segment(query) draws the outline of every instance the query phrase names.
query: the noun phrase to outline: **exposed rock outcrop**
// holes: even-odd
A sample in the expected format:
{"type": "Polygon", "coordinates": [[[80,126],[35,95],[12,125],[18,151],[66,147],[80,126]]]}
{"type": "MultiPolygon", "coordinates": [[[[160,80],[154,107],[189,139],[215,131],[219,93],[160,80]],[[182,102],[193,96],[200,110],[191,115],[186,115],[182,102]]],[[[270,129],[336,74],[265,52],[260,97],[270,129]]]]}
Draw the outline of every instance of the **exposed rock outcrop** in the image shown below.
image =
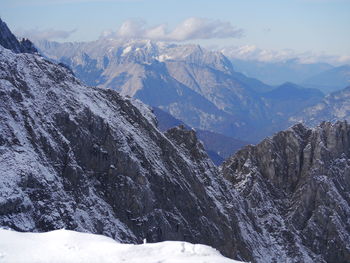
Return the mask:
{"type": "Polygon", "coordinates": [[[271,233],[275,242],[284,248],[285,255],[296,260],[287,262],[350,262],[350,194],[350,125],[346,122],[338,122],[334,124],[324,123],[314,129],[309,129],[300,124],[294,126],[288,130],[277,134],[271,138],[266,139],[256,146],[247,146],[224,163],[222,167],[222,172],[225,177],[232,182],[254,215],[253,222],[257,231],[262,233],[267,232],[271,233]]]}
{"type": "Polygon", "coordinates": [[[0,18],[0,45],[6,48],[11,50],[16,53],[37,53],[37,50],[34,45],[30,40],[23,38],[22,40],[18,40],[12,33],[7,26],[5,22],[3,22],[0,18]]]}

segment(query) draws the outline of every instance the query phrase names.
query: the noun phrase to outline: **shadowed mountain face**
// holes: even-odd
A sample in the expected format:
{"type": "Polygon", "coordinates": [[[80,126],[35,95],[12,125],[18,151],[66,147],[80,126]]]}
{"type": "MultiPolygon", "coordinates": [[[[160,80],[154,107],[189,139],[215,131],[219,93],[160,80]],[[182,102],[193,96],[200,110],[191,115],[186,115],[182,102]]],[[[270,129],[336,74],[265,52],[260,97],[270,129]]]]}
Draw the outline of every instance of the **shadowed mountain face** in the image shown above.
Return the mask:
{"type": "Polygon", "coordinates": [[[187,130],[182,127],[174,127],[163,133],[156,126],[156,120],[150,109],[138,100],[125,98],[113,90],[107,89],[86,87],[65,67],[48,61],[38,55],[17,53],[0,46],[0,226],[23,231],[45,231],[64,228],[107,235],[121,241],[139,243],[145,238],[150,242],[169,240],[180,240],[211,245],[232,258],[259,263],[282,262],[350,262],[350,231],[349,227],[350,209],[350,126],[345,122],[325,123],[313,129],[309,129],[300,124],[263,141],[255,146],[247,146],[226,161],[218,168],[210,161],[194,130],[187,130]]]}
{"type": "Polygon", "coordinates": [[[0,19],[0,45],[4,47],[4,48],[11,49],[13,52],[18,53],[36,53],[37,51],[32,42],[27,39],[23,39],[19,41],[12,33],[4,22],[0,19]]]}
{"type": "Polygon", "coordinates": [[[137,98],[150,105],[161,109],[194,128],[223,134],[227,136],[255,142],[267,135],[286,127],[280,120],[287,120],[290,115],[319,99],[320,94],[307,93],[311,96],[315,95],[314,99],[307,98],[303,95],[297,98],[297,103],[293,104],[291,98],[280,98],[276,100],[264,96],[265,92],[270,92],[274,88],[255,79],[249,78],[233,70],[233,66],[227,58],[218,52],[211,52],[195,45],[177,45],[139,40],[135,41],[121,41],[109,39],[102,39],[96,42],[84,43],[70,43],[38,42],[37,44],[42,53],[51,58],[69,65],[77,76],[89,85],[110,88],[118,91],[122,94],[137,98]],[[285,107],[278,107],[278,105],[285,105],[285,107]]]}

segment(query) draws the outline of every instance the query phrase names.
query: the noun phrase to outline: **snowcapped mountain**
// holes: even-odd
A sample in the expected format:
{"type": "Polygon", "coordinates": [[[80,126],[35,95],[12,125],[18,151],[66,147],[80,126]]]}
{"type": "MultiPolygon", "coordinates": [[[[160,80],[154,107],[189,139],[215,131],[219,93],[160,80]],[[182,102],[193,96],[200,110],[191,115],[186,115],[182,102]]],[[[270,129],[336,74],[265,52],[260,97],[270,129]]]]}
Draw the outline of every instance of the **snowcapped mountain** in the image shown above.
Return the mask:
{"type": "MultiPolygon", "coordinates": [[[[41,42],[36,43],[42,52],[51,58],[62,62],[71,67],[77,76],[89,85],[96,85],[117,90],[123,95],[135,97],[152,106],[158,107],[164,110],[193,127],[204,129],[218,128],[214,129],[233,133],[239,118],[231,115],[215,105],[211,100],[197,89],[194,84],[189,87],[182,79],[178,79],[170,74],[169,69],[173,72],[187,64],[199,65],[203,68],[215,67],[228,74],[231,70],[229,61],[221,61],[222,55],[213,52],[209,55],[198,46],[193,45],[181,46],[138,40],[125,42],[111,39],[103,39],[95,42],[75,44],[71,43],[58,44],[60,43],[41,42]]],[[[196,83],[196,77],[191,81],[196,83]]]]}
{"type": "Polygon", "coordinates": [[[315,126],[324,121],[329,121],[334,122],[338,120],[350,120],[350,86],[342,90],[334,92],[328,95],[320,102],[310,107],[305,108],[303,111],[290,118],[289,121],[292,123],[298,122],[302,122],[310,126],[315,126]]]}
{"type": "MultiPolygon", "coordinates": [[[[89,85],[115,89],[122,94],[137,98],[150,105],[160,108],[194,128],[206,130],[249,141],[256,141],[271,133],[271,126],[274,132],[286,126],[275,124],[281,117],[281,113],[288,120],[288,111],[295,110],[295,107],[281,109],[277,114],[274,109],[273,101],[266,101],[262,94],[274,88],[255,79],[249,78],[235,71],[230,61],[221,53],[206,50],[197,45],[178,45],[146,40],[128,40],[101,39],[95,42],[83,43],[59,43],[43,41],[36,43],[42,53],[50,58],[64,63],[71,67],[77,77],[89,85]]],[[[309,101],[296,105],[300,108],[302,104],[310,107],[309,101]]],[[[278,101],[281,106],[284,102],[278,101]]],[[[304,99],[300,98],[299,102],[304,99]]]]}
{"type": "MultiPolygon", "coordinates": [[[[84,86],[66,67],[49,61],[39,55],[18,53],[0,46],[0,226],[19,231],[41,232],[65,228],[67,229],[104,235],[125,243],[159,242],[167,240],[177,240],[212,246],[226,256],[236,259],[260,263],[279,262],[350,262],[349,238],[350,198],[349,164],[350,154],[350,127],[346,122],[326,123],[313,129],[308,129],[300,124],[265,140],[256,146],[248,146],[239,151],[218,168],[210,161],[194,130],[187,130],[182,127],[174,127],[163,133],[157,127],[155,118],[149,107],[139,101],[121,96],[115,90],[84,86]]],[[[0,259],[4,256],[0,247],[0,259]]]]}
{"type": "Polygon", "coordinates": [[[156,262],[173,263],[203,263],[207,262],[218,263],[240,263],[224,257],[216,250],[207,246],[183,242],[169,241],[158,243],[134,245],[135,244],[121,244],[112,239],[103,236],[77,232],[66,230],[57,230],[45,233],[23,233],[0,229],[0,262],[7,263],[19,262],[34,263],[117,263],[125,262],[132,263],[152,263],[156,262]]]}
{"type": "Polygon", "coordinates": [[[194,131],[177,128],[170,129],[164,134],[157,129],[155,119],[149,108],[139,101],[122,97],[115,90],[86,87],[65,67],[48,61],[38,55],[26,54],[17,54],[0,46],[0,221],[0,225],[21,231],[46,231],[64,228],[102,234],[124,242],[141,243],[145,237],[149,243],[167,240],[180,240],[210,245],[229,257],[252,259],[252,254],[245,246],[235,213],[240,209],[237,202],[230,203],[236,197],[206,154],[194,131]]]}

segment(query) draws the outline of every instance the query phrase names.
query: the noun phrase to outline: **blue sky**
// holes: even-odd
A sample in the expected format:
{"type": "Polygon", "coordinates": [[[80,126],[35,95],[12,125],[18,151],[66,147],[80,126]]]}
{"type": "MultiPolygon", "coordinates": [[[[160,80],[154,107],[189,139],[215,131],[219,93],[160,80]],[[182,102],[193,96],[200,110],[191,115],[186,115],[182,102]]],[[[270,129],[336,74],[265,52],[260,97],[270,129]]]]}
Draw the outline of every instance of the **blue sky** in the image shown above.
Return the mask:
{"type": "Polygon", "coordinates": [[[214,46],[252,46],[264,50],[291,50],[297,54],[307,52],[316,54],[333,55],[344,57],[350,56],[350,0],[179,0],[31,0],[1,0],[0,7],[0,14],[2,18],[14,32],[38,38],[42,37],[62,41],[80,41],[95,40],[105,31],[119,32],[122,24],[129,26],[126,36],[140,34],[169,41],[190,42],[214,46]],[[189,30],[188,27],[194,25],[198,28],[182,35],[181,30],[189,30]],[[190,20],[194,23],[183,23],[190,20]]]}

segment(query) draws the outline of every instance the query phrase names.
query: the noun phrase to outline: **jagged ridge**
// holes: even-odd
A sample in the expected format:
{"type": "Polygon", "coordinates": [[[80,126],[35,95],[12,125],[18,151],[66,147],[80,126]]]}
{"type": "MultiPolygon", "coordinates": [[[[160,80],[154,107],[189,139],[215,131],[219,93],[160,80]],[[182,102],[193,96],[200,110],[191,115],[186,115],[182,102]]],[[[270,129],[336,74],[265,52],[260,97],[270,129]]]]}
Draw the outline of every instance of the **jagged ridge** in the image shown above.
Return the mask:
{"type": "Polygon", "coordinates": [[[221,168],[224,176],[233,183],[255,215],[254,221],[258,232],[269,231],[279,245],[285,248],[285,252],[288,257],[297,254],[299,258],[304,257],[303,262],[350,262],[350,220],[350,194],[350,125],[346,122],[338,122],[334,124],[324,122],[315,129],[309,129],[301,124],[296,125],[287,131],[281,132],[270,138],[266,139],[256,146],[250,146],[246,147],[224,163],[221,168]]]}

